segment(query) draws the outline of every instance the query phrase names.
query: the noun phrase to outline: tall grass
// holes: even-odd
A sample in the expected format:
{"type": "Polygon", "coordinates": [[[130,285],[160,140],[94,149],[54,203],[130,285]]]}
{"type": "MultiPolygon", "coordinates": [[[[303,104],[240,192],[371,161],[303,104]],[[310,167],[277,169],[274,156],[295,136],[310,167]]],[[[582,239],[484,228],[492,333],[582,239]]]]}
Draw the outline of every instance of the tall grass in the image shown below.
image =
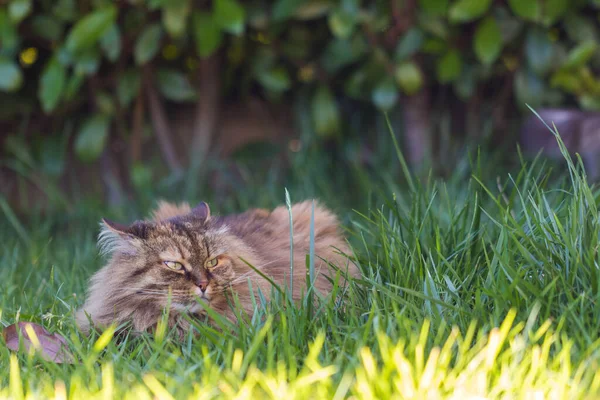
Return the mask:
{"type": "MultiPolygon", "coordinates": [[[[84,337],[73,327],[72,310],[82,303],[87,279],[101,264],[93,241],[100,211],[94,207],[63,222],[66,216],[53,216],[22,223],[12,218],[0,226],[0,322],[5,326],[18,320],[33,320],[65,335],[80,363],[73,365],[50,364],[34,353],[13,354],[0,347],[0,397],[77,398],[101,397],[106,398],[348,398],[598,398],[600,394],[600,312],[598,240],[598,193],[587,184],[582,168],[567,156],[567,173],[559,179],[547,174],[544,164],[537,159],[512,173],[497,176],[495,167],[477,158],[448,180],[418,179],[403,180],[386,170],[367,171],[355,165],[331,175],[320,170],[320,164],[298,163],[286,183],[294,200],[313,195],[339,209],[353,203],[357,210],[346,208],[342,215],[358,263],[365,276],[347,288],[337,288],[316,307],[308,300],[300,307],[291,307],[286,295],[277,295],[270,305],[257,300],[255,318],[220,331],[197,322],[198,336],[179,341],[163,327],[158,334],[115,338],[110,335],[84,337]],[[352,183],[345,192],[339,183],[352,183]],[[342,294],[347,299],[343,305],[337,300],[342,294]]],[[[230,206],[258,203],[253,205],[283,203],[283,186],[241,191],[230,206]]],[[[307,255],[308,266],[314,262],[314,254],[307,255]]]]}

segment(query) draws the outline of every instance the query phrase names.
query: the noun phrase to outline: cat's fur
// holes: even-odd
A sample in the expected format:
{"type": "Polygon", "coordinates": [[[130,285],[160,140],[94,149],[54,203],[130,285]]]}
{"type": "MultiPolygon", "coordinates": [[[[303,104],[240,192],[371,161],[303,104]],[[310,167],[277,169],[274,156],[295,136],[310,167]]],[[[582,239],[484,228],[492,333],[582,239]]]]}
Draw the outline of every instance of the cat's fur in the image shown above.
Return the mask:
{"type": "MultiPolygon", "coordinates": [[[[197,303],[203,288],[208,299],[201,300],[208,306],[230,320],[235,321],[235,314],[230,305],[233,294],[237,296],[246,313],[251,314],[254,308],[253,299],[258,302],[258,289],[268,299],[272,291],[271,284],[245,263],[251,264],[282,288],[290,282],[290,243],[288,210],[284,205],[273,210],[253,209],[241,214],[226,216],[211,216],[207,203],[200,203],[194,210],[187,204],[175,205],[161,201],[151,220],[134,222],[130,227],[104,220],[99,239],[99,246],[102,252],[111,256],[109,262],[92,277],[87,300],[76,316],[77,325],[86,333],[91,329],[90,322],[101,328],[112,323],[131,322],[135,331],[144,331],[154,328],[171,297],[169,324],[184,332],[190,327],[180,313],[204,315],[203,307],[197,303]],[[174,271],[166,266],[165,261],[174,261],[182,264],[186,270],[174,271]],[[218,266],[210,268],[205,262],[218,258],[218,266]]],[[[330,279],[336,280],[336,271],[325,260],[336,266],[342,273],[337,273],[340,284],[345,284],[344,275],[359,277],[359,270],[347,257],[349,250],[339,230],[337,217],[321,205],[315,204],[314,214],[315,254],[315,289],[326,296],[332,290],[330,279]]],[[[308,201],[292,205],[294,263],[293,296],[296,301],[306,292],[306,256],[309,251],[310,223],[312,202],[308,201]]]]}

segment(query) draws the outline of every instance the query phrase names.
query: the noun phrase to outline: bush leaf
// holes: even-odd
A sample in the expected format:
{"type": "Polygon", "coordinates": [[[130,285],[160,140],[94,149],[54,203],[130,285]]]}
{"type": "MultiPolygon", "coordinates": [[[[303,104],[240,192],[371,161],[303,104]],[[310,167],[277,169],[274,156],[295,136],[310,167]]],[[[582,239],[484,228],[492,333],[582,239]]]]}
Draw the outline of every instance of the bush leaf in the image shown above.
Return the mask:
{"type": "Polygon", "coordinates": [[[185,33],[188,19],[191,9],[189,0],[170,0],[165,2],[162,13],[162,21],[166,31],[172,37],[177,38],[181,37],[185,33]]]}
{"type": "Polygon", "coordinates": [[[136,97],[139,92],[141,82],[141,78],[139,72],[133,68],[128,70],[127,70],[120,75],[118,79],[117,92],[117,97],[121,106],[126,107],[130,104],[132,100],[136,97]]]}
{"type": "Polygon", "coordinates": [[[96,160],[101,154],[105,147],[107,140],[109,131],[109,127],[111,120],[109,116],[97,114],[84,122],[79,132],[75,141],[75,151],[77,155],[82,161],[89,162],[96,160]]]}
{"type": "Polygon", "coordinates": [[[438,79],[441,83],[448,83],[453,81],[457,79],[461,74],[462,62],[461,56],[458,50],[452,49],[439,59],[436,67],[436,71],[438,79]]]}
{"type": "Polygon", "coordinates": [[[16,63],[4,57],[0,57],[0,91],[13,92],[17,90],[21,87],[23,80],[22,72],[16,63]]]}
{"type": "Polygon", "coordinates": [[[224,30],[235,35],[241,35],[244,31],[245,9],[235,0],[216,0],[214,4],[214,15],[213,17],[217,24],[224,30]]]}
{"type": "Polygon", "coordinates": [[[121,35],[120,30],[117,24],[112,24],[109,28],[101,38],[100,40],[100,44],[103,51],[106,56],[110,61],[114,62],[118,59],[121,49],[121,35]]]}
{"type": "Polygon", "coordinates": [[[165,98],[174,101],[178,101],[182,102],[187,101],[193,101],[197,98],[195,90],[186,76],[181,72],[175,69],[162,68],[157,71],[157,80],[158,88],[165,98]]]}
{"type": "Polygon", "coordinates": [[[509,5],[512,11],[518,16],[522,18],[534,21],[537,21],[540,15],[541,11],[541,3],[537,0],[509,0],[509,5]]]}
{"type": "Polygon", "coordinates": [[[592,58],[598,47],[596,42],[592,41],[587,41],[582,43],[570,51],[565,62],[562,67],[565,68],[575,68],[580,67],[584,65],[592,58]]]}
{"type": "Polygon", "coordinates": [[[419,4],[423,10],[425,14],[433,16],[443,16],[447,13],[448,7],[448,0],[419,0],[419,4]]]}
{"type": "Polygon", "coordinates": [[[142,65],[153,59],[159,49],[162,36],[162,27],[158,24],[152,24],[145,29],[137,39],[134,50],[134,58],[137,65],[142,65]]]}
{"type": "Polygon", "coordinates": [[[450,7],[449,16],[450,21],[455,23],[468,22],[481,17],[489,8],[491,4],[491,0],[459,0],[450,7]]]}
{"type": "Polygon", "coordinates": [[[276,67],[268,70],[262,71],[258,74],[257,79],[261,84],[264,87],[268,90],[278,93],[287,90],[291,84],[291,80],[288,73],[286,69],[282,67],[276,67]]]}
{"type": "Polygon", "coordinates": [[[304,0],[279,0],[275,2],[272,8],[272,16],[273,20],[277,22],[282,21],[294,15],[299,6],[303,4],[304,0]]]}
{"type": "Polygon", "coordinates": [[[193,16],[193,28],[197,51],[199,56],[203,58],[210,56],[213,52],[217,50],[221,43],[222,39],[222,34],[220,26],[215,22],[211,15],[203,12],[195,12],[193,16]]]}
{"type": "Polygon", "coordinates": [[[398,90],[392,78],[386,77],[373,89],[372,96],[372,100],[377,108],[383,111],[389,111],[395,105],[398,100],[398,90]]]}
{"type": "Polygon", "coordinates": [[[548,72],[553,67],[552,62],[554,55],[555,46],[549,39],[547,30],[532,28],[527,34],[525,42],[525,54],[529,67],[537,74],[541,76],[548,72]]]}
{"type": "Polygon", "coordinates": [[[406,62],[399,64],[396,68],[395,75],[396,81],[403,92],[409,95],[415,94],[419,91],[423,84],[423,75],[419,67],[413,62],[406,62]]]}
{"type": "Polygon", "coordinates": [[[72,53],[76,53],[80,51],[91,47],[98,42],[98,41],[115,22],[117,14],[116,6],[110,5],[94,11],[88,14],[78,21],[70,31],[65,44],[67,50],[72,53]]]}
{"type": "Polygon", "coordinates": [[[487,17],[479,23],[475,33],[474,42],[474,51],[480,61],[485,64],[492,64],[498,57],[502,49],[502,37],[500,29],[494,17],[487,17]]]}
{"type": "Polygon", "coordinates": [[[9,16],[12,22],[16,24],[20,23],[23,19],[27,17],[31,11],[32,5],[30,0],[12,0],[8,6],[8,10],[9,16]]]}
{"type": "Polygon", "coordinates": [[[40,79],[40,84],[38,94],[42,107],[45,113],[49,113],[55,109],[62,96],[66,81],[66,72],[64,67],[55,56],[46,65],[40,79]]]}
{"type": "Polygon", "coordinates": [[[338,134],[340,130],[340,115],[336,101],[328,87],[324,86],[317,87],[317,89],[313,97],[311,105],[311,113],[316,133],[322,137],[330,137],[338,134]]]}

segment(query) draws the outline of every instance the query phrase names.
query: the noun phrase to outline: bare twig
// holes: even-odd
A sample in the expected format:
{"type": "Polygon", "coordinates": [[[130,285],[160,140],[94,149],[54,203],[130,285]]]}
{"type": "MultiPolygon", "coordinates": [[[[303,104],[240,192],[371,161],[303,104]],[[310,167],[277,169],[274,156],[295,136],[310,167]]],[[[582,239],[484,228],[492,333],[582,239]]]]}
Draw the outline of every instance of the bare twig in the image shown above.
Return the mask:
{"type": "Polygon", "coordinates": [[[220,94],[221,85],[220,74],[220,63],[217,53],[208,58],[200,60],[199,71],[199,88],[200,96],[197,104],[193,129],[192,142],[190,158],[193,169],[197,168],[206,159],[214,134],[219,114],[220,94]]]}
{"type": "Polygon", "coordinates": [[[147,100],[153,128],[157,138],[161,152],[171,172],[176,175],[180,175],[182,171],[182,166],[176,153],[172,140],[172,133],[165,110],[158,93],[152,81],[152,72],[147,68],[144,74],[144,84],[143,82],[145,96],[147,100]]]}
{"type": "Polygon", "coordinates": [[[429,94],[426,86],[416,94],[404,97],[402,106],[404,118],[404,123],[405,145],[407,149],[408,160],[410,165],[414,167],[422,163],[424,160],[431,141],[430,134],[431,136],[430,117],[430,111],[429,94]]]}
{"type": "Polygon", "coordinates": [[[131,162],[132,164],[140,161],[141,157],[141,148],[142,134],[144,119],[144,103],[143,99],[144,95],[143,90],[143,86],[141,86],[135,102],[134,107],[132,118],[132,132],[130,144],[131,145],[130,152],[131,162]]]}
{"type": "MultiPolygon", "coordinates": [[[[119,168],[111,148],[113,141],[112,129],[114,124],[110,123],[108,138],[106,142],[106,146],[102,152],[100,161],[101,167],[100,173],[102,182],[104,186],[106,199],[110,206],[115,206],[121,204],[123,200],[123,185],[120,179],[119,168]]],[[[88,89],[89,102],[94,110],[99,110],[96,101],[96,95],[99,91],[100,83],[95,76],[92,76],[89,82],[88,89]]]]}

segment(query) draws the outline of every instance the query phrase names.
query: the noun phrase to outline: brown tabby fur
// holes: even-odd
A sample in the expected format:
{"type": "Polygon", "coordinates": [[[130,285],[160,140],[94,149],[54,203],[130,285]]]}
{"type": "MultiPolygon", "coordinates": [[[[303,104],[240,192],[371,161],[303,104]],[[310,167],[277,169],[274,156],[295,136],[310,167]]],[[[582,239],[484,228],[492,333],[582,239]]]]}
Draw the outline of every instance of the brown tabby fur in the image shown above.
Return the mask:
{"type": "MultiPolygon", "coordinates": [[[[251,315],[253,311],[253,298],[258,302],[257,289],[268,299],[271,292],[271,284],[243,261],[250,263],[282,288],[289,283],[290,261],[289,215],[286,207],[280,206],[273,210],[253,209],[241,214],[226,216],[211,216],[207,203],[202,203],[193,209],[187,204],[175,205],[162,201],[150,221],[138,221],[127,227],[103,219],[103,229],[99,237],[99,247],[106,253],[111,255],[109,262],[92,277],[87,300],[76,316],[77,323],[85,333],[91,329],[90,321],[101,328],[112,323],[131,322],[135,331],[152,330],[171,298],[169,323],[183,333],[189,329],[189,323],[180,316],[184,313],[201,316],[206,313],[198,303],[202,287],[206,289],[204,303],[233,322],[236,318],[231,306],[231,295],[236,294],[245,312],[251,315]],[[165,265],[164,261],[177,261],[186,269],[176,272],[165,265]],[[206,262],[216,257],[219,261],[216,267],[207,266],[206,262]]],[[[327,276],[335,280],[336,273],[325,260],[336,266],[345,274],[352,277],[359,277],[359,270],[345,255],[351,253],[339,231],[337,218],[324,207],[315,203],[315,289],[325,296],[332,291],[332,285],[327,276]]],[[[306,256],[309,252],[310,222],[312,202],[306,201],[292,206],[294,237],[293,241],[294,257],[293,298],[298,301],[306,290],[306,256]]],[[[346,281],[340,275],[340,285],[346,281]]]]}

